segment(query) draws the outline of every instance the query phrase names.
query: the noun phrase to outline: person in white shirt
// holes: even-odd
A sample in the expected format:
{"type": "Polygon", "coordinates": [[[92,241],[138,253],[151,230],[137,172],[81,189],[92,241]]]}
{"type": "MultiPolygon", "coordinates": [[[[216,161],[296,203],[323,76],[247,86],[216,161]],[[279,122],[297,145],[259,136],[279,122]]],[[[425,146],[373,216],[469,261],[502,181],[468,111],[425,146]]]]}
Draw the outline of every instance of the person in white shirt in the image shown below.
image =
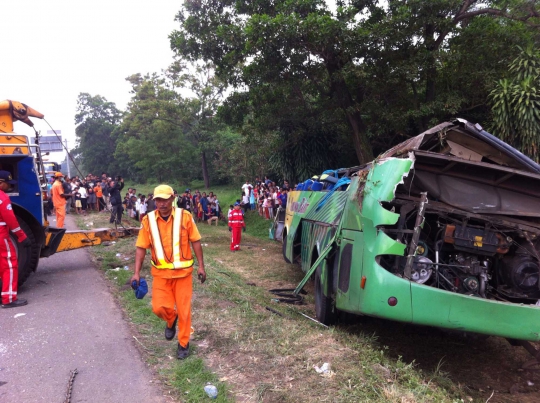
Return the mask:
{"type": "Polygon", "coordinates": [[[88,198],[87,189],[83,186],[81,185],[78,190],[79,195],[80,193],[81,202],[81,206],[82,214],[85,215],[86,215],[87,205],[87,196],[88,198]]]}
{"type": "Polygon", "coordinates": [[[147,204],[145,199],[145,195],[141,195],[140,199],[138,199],[138,205],[139,221],[142,221],[143,217],[146,215],[147,211],[147,204]]]}
{"type": "Polygon", "coordinates": [[[249,187],[251,186],[249,182],[249,181],[246,180],[245,184],[243,185],[242,186],[242,190],[244,194],[244,195],[249,196],[249,190],[250,192],[249,187]]]}

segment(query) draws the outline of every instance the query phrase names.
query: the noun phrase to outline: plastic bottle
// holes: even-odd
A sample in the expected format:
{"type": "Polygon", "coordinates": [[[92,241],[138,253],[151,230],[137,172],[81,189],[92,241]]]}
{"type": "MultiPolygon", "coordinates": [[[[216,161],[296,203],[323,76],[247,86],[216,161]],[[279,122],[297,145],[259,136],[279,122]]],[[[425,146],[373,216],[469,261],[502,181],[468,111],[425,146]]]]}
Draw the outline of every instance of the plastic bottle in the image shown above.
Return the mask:
{"type": "Polygon", "coordinates": [[[216,399],[218,395],[218,392],[217,387],[211,384],[207,384],[204,388],[204,390],[210,398],[215,399],[216,399]]]}

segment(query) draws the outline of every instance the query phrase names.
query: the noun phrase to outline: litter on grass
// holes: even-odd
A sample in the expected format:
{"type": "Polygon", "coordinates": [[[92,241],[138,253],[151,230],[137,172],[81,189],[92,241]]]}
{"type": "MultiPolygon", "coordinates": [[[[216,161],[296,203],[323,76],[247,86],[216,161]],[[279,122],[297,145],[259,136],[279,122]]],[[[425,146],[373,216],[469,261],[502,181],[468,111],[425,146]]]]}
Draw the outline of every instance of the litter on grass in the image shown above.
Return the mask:
{"type": "Polygon", "coordinates": [[[328,363],[322,363],[324,364],[320,367],[316,366],[313,366],[317,373],[324,377],[331,377],[335,374],[330,368],[330,364],[328,363]]]}

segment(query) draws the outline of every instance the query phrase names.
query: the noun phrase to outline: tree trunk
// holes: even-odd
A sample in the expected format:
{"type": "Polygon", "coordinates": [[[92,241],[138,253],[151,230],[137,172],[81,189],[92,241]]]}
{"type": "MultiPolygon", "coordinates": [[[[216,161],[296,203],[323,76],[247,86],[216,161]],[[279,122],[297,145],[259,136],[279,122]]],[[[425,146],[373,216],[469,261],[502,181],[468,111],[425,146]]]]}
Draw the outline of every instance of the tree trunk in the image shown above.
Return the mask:
{"type": "Polygon", "coordinates": [[[204,151],[201,152],[202,169],[204,184],[206,189],[207,189],[211,186],[210,185],[208,170],[206,156],[204,151]]]}
{"type": "Polygon", "coordinates": [[[372,147],[367,137],[366,128],[358,108],[358,103],[355,103],[344,79],[337,65],[332,65],[332,63],[328,63],[327,68],[330,75],[331,83],[331,93],[335,96],[338,103],[346,117],[352,132],[352,139],[356,154],[360,164],[368,163],[374,159],[373,154],[372,147]]]}

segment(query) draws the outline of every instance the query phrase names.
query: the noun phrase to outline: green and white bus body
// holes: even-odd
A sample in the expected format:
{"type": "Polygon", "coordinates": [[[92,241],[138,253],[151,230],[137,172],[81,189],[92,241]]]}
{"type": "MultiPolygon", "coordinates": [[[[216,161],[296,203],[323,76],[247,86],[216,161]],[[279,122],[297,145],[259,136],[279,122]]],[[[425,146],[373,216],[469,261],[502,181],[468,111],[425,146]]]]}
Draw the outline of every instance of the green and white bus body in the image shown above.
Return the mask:
{"type": "Polygon", "coordinates": [[[316,317],[325,324],[333,323],[339,311],[372,316],[405,322],[522,340],[540,340],[540,166],[480,128],[462,120],[442,124],[393,148],[371,163],[363,166],[326,173],[313,182],[324,188],[314,191],[311,179],[308,188],[289,192],[281,236],[284,257],[287,261],[300,263],[303,271],[315,278],[316,317]]]}

